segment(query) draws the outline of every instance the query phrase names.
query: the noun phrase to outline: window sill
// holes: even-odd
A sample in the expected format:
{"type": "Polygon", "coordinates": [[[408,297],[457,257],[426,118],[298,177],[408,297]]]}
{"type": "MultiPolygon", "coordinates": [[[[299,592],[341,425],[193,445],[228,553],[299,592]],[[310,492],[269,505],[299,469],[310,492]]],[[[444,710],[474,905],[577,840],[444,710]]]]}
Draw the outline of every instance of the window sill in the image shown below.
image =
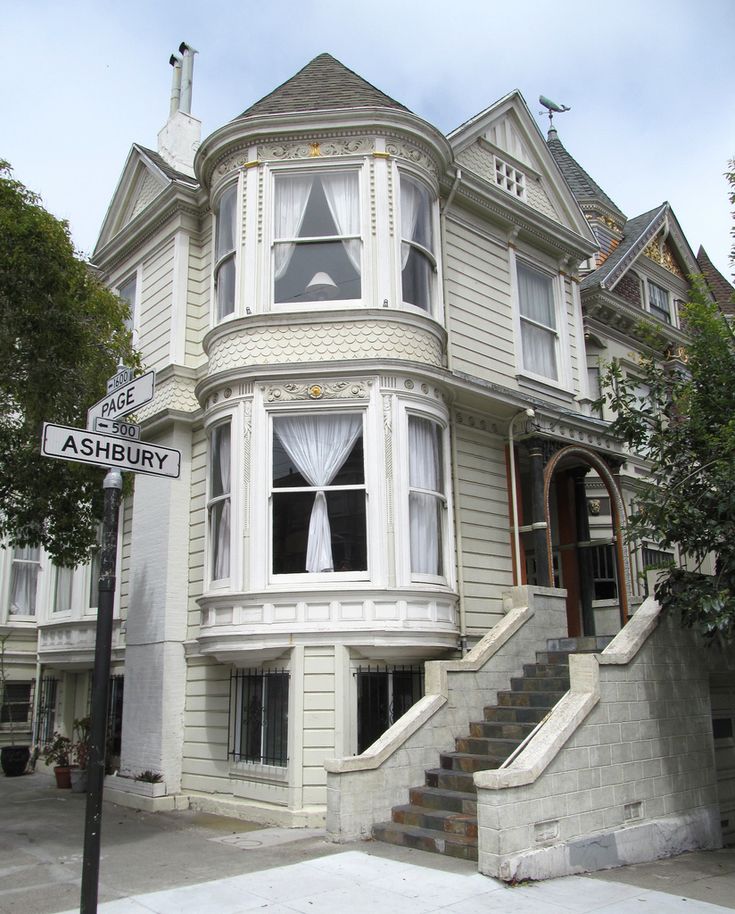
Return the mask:
{"type": "Polygon", "coordinates": [[[524,372],[516,373],[516,378],[520,386],[527,389],[543,395],[552,395],[570,402],[575,401],[575,394],[573,390],[558,382],[524,372]]]}
{"type": "Polygon", "coordinates": [[[251,781],[284,785],[288,783],[288,765],[284,767],[250,762],[241,761],[239,762],[231,762],[230,773],[230,777],[251,781]]]}

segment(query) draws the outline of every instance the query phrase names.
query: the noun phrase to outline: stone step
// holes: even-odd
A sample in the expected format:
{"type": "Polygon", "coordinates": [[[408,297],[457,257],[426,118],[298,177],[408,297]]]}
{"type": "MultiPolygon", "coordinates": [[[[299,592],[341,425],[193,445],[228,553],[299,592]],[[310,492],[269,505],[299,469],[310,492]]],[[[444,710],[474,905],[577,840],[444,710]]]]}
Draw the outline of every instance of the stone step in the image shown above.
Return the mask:
{"type": "Polygon", "coordinates": [[[472,816],[476,816],[477,804],[476,796],[467,792],[424,786],[410,788],[409,795],[409,801],[411,805],[424,807],[430,809],[436,809],[461,813],[472,816]]]}
{"type": "Polygon", "coordinates": [[[453,811],[427,808],[410,804],[393,807],[392,814],[392,821],[399,824],[428,829],[455,835],[462,835],[466,837],[477,839],[477,820],[476,815],[470,815],[453,811]]]}
{"type": "Polygon", "coordinates": [[[604,650],[607,645],[613,640],[613,636],[581,636],[577,637],[569,637],[547,640],[547,650],[552,651],[569,653],[592,652],[598,652],[604,650]]]}
{"type": "Polygon", "coordinates": [[[497,693],[498,705],[502,707],[531,707],[544,708],[548,709],[554,706],[564,695],[566,691],[502,691],[497,693]]]}
{"type": "Polygon", "coordinates": [[[456,835],[415,826],[402,825],[392,822],[373,825],[372,834],[375,839],[402,846],[410,847],[434,853],[439,853],[468,860],[477,861],[477,840],[463,835],[456,835]]]}
{"type": "Polygon", "coordinates": [[[509,756],[519,745],[522,739],[512,739],[482,736],[459,737],[455,741],[455,749],[457,753],[466,753],[495,758],[502,756],[503,760],[509,756]]]}
{"type": "Polygon", "coordinates": [[[534,677],[530,676],[516,677],[512,677],[510,681],[511,691],[517,691],[529,692],[544,691],[555,692],[559,691],[563,692],[569,689],[570,682],[568,673],[566,676],[552,677],[534,677]]]}
{"type": "MultiPolygon", "coordinates": [[[[536,725],[536,721],[524,722],[497,720],[470,722],[470,736],[474,738],[505,739],[516,741],[521,741],[526,738],[536,725]]],[[[501,709],[510,711],[511,709],[501,709]]]]}
{"type": "Polygon", "coordinates": [[[568,664],[562,663],[532,663],[523,665],[523,675],[531,677],[547,677],[551,678],[560,677],[569,677],[569,668],[568,664]]]}
{"type": "Polygon", "coordinates": [[[510,753],[501,752],[493,756],[462,752],[440,752],[440,764],[443,769],[455,772],[473,772],[498,768],[506,759],[510,753]]]}
{"type": "Polygon", "coordinates": [[[545,717],[549,710],[549,707],[532,707],[522,706],[518,707],[508,706],[493,706],[484,708],[484,714],[486,721],[495,722],[530,723],[534,725],[538,723],[545,717]]]}
{"type": "Polygon", "coordinates": [[[476,793],[473,778],[473,773],[469,772],[442,768],[437,768],[433,769],[426,769],[425,774],[426,786],[443,789],[448,789],[454,791],[459,791],[475,795],[476,793]]]}

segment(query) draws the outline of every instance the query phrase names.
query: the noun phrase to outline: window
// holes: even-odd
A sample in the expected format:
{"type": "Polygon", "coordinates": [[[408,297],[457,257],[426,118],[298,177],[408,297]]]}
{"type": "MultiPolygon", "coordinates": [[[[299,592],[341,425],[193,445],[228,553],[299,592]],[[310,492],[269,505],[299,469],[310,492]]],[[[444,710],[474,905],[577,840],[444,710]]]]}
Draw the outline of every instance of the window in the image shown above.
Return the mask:
{"type": "Polygon", "coordinates": [[[274,302],[279,303],[293,303],[340,300],[353,300],[361,298],[361,240],[358,172],[342,170],[334,172],[279,174],[275,177],[274,263],[274,302]]]}
{"type": "Polygon", "coordinates": [[[61,566],[57,566],[54,595],[53,612],[64,612],[69,611],[72,607],[72,590],[74,574],[74,568],[61,566]]]}
{"type": "Polygon", "coordinates": [[[411,568],[412,576],[443,576],[443,512],[445,504],[443,473],[442,440],[442,428],[438,423],[418,416],[408,416],[409,477],[409,517],[411,568]]]}
{"type": "Polygon", "coordinates": [[[642,550],[642,560],[644,569],[658,569],[670,567],[674,562],[674,553],[648,546],[644,546],[642,550]]]}
{"type": "Polygon", "coordinates": [[[671,323],[671,317],[668,291],[649,280],[647,284],[648,288],[648,300],[650,312],[655,316],[668,323],[671,323]]]}
{"type": "Polygon", "coordinates": [[[40,698],[38,708],[37,738],[40,745],[44,746],[51,741],[55,729],[58,680],[48,676],[42,676],[40,684],[40,698]]]}
{"type": "Polygon", "coordinates": [[[277,416],[273,419],[272,493],[273,569],[274,574],[366,571],[367,567],[366,522],[366,494],[363,449],[363,419],[360,413],[342,414],[323,413],[319,415],[277,416]]]}
{"type": "Polygon", "coordinates": [[[422,697],[424,689],[424,673],[422,667],[374,667],[358,668],[355,672],[357,683],[357,752],[362,753],[414,704],[422,697]]]}
{"type": "Polygon", "coordinates": [[[237,185],[232,185],[225,192],[220,200],[216,216],[215,233],[216,238],[214,279],[215,291],[215,315],[217,323],[235,312],[235,282],[236,264],[235,253],[237,185]]]}
{"type": "Polygon", "coordinates": [[[210,573],[212,582],[230,578],[231,524],[231,430],[229,422],[215,426],[210,435],[209,494],[208,505],[208,525],[210,560],[210,573]]]}
{"type": "Polygon", "coordinates": [[[119,286],[117,290],[118,297],[125,301],[129,309],[129,315],[125,322],[126,327],[131,334],[134,329],[137,298],[137,275],[135,274],[119,286]]]}
{"type": "Polygon", "coordinates": [[[594,592],[593,600],[616,600],[618,593],[615,551],[612,544],[599,544],[584,548],[590,549],[594,592]]]}
{"type": "Polygon", "coordinates": [[[11,681],[5,683],[0,706],[0,723],[4,724],[27,725],[30,718],[32,685],[30,681],[11,681]]]}
{"type": "Polygon", "coordinates": [[[496,184],[506,191],[522,200],[525,200],[525,175],[520,171],[508,163],[495,156],[495,176],[496,184]]]}
{"type": "Polygon", "coordinates": [[[18,616],[35,616],[38,578],[40,567],[40,553],[38,547],[19,547],[14,549],[12,564],[11,583],[10,614],[18,616]]]}
{"type": "Polygon", "coordinates": [[[403,301],[431,313],[433,305],[433,291],[436,262],[434,254],[432,207],[432,197],[425,186],[407,175],[401,175],[401,248],[402,294],[403,301]]]}
{"type": "Polygon", "coordinates": [[[230,752],[236,762],[245,762],[285,767],[288,761],[288,717],[289,675],[287,671],[269,670],[239,671],[233,673],[231,686],[236,710],[234,733],[234,744],[230,752]]]}
{"type": "Polygon", "coordinates": [[[526,265],[519,262],[517,268],[522,354],[523,367],[525,371],[555,381],[559,381],[558,352],[558,335],[552,278],[526,265]]]}

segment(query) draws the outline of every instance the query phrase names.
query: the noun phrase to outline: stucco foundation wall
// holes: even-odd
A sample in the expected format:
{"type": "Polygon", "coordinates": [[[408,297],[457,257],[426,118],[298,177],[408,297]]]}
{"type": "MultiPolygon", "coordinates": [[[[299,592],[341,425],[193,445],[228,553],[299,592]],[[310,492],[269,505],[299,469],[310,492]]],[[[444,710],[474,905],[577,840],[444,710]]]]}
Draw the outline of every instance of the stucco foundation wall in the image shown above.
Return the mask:
{"type": "Polygon", "coordinates": [[[495,703],[498,691],[509,687],[510,678],[521,674],[523,664],[534,661],[536,651],[545,649],[547,639],[563,636],[566,631],[565,590],[519,587],[505,594],[505,616],[466,657],[458,661],[433,661],[426,664],[426,695],[360,756],[327,761],[327,834],[333,841],[345,841],[369,836],[373,824],[389,819],[392,806],[407,802],[409,788],[424,783],[424,770],[438,766],[440,751],[454,748],[454,738],[468,733],[470,721],[482,719],[484,706],[495,703]]]}
{"type": "MultiPolygon", "coordinates": [[[[676,854],[688,849],[720,846],[720,836],[709,695],[709,666],[713,657],[673,620],[658,615],[658,606],[650,599],[639,612],[649,615],[653,629],[629,662],[620,662],[626,629],[599,656],[583,658],[594,665],[584,673],[592,682],[599,674],[599,700],[555,758],[532,783],[506,786],[534,766],[533,743],[505,772],[484,772],[475,776],[478,789],[479,871],[509,881],[544,878],[599,869],[676,854]],[[484,789],[482,781],[496,780],[496,789],[484,789]]],[[[546,728],[563,723],[561,719],[547,722],[546,728]]]]}

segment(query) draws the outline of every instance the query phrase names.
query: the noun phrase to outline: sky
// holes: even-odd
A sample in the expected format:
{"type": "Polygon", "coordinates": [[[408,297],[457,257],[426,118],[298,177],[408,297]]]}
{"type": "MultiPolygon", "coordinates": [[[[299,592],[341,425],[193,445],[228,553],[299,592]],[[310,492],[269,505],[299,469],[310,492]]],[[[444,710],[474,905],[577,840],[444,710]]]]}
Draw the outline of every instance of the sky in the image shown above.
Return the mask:
{"type": "Polygon", "coordinates": [[[544,134],[549,124],[537,100],[540,93],[572,109],[554,119],[564,146],[630,218],[669,200],[695,254],[701,243],[722,273],[731,279],[732,220],[724,171],[735,154],[735,0],[620,0],[608,5],[570,0],[378,0],[352,4],[345,0],[279,0],[259,4],[249,0],[178,0],[0,0],[0,158],[10,162],[18,179],[40,194],[47,209],[69,222],[76,248],[90,255],[132,142],[155,148],[157,133],[167,120],[171,85],[169,58],[183,40],[196,49],[192,114],[201,119],[204,138],[326,51],[446,134],[515,88],[521,91],[544,134]]]}

